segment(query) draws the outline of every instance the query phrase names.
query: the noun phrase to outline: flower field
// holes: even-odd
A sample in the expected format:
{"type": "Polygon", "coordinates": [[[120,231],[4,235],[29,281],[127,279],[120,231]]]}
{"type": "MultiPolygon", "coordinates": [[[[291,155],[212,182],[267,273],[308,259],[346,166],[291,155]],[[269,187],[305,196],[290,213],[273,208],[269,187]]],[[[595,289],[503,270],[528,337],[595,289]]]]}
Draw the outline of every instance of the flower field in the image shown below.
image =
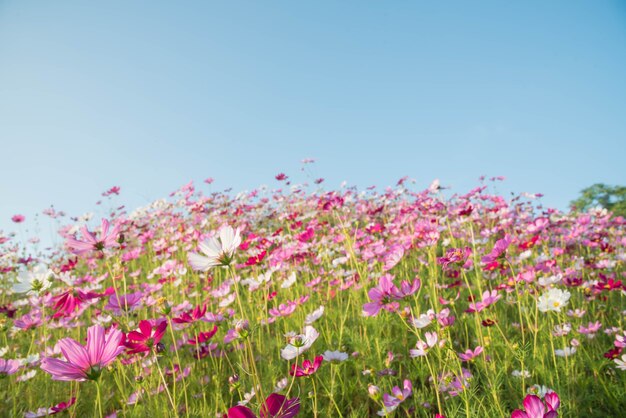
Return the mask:
{"type": "MultiPolygon", "coordinates": [[[[285,175],[275,177],[282,189],[261,189],[236,195],[228,192],[203,193],[191,183],[146,207],[128,212],[117,203],[119,187],[104,193],[111,210],[95,219],[69,219],[51,208],[44,213],[59,225],[63,244],[48,258],[29,253],[16,235],[0,234],[0,417],[31,417],[53,415],[79,417],[372,417],[621,417],[626,409],[625,297],[626,221],[599,209],[586,213],[565,213],[541,207],[539,195],[524,194],[509,199],[492,192],[487,181],[470,191],[452,195],[435,184],[425,190],[413,190],[404,178],[386,190],[346,188],[327,192],[317,186],[291,185],[285,175]]],[[[14,223],[29,222],[17,214],[14,223]]]]}

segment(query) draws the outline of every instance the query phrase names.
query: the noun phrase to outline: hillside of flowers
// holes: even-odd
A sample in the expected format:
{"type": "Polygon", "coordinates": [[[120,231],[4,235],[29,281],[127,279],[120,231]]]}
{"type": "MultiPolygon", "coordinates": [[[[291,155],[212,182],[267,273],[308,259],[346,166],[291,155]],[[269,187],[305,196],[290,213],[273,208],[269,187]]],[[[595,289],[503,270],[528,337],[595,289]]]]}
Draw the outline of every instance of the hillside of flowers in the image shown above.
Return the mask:
{"type": "MultiPolygon", "coordinates": [[[[626,221],[599,208],[586,213],[566,213],[542,207],[540,195],[501,196],[492,191],[498,179],[482,180],[470,191],[444,190],[437,182],[419,191],[406,178],[386,189],[345,187],[325,191],[319,183],[295,185],[282,173],[271,187],[243,193],[210,192],[209,185],[187,184],[166,198],[130,212],[120,205],[123,195],[117,187],[105,192],[106,216],[71,218],[52,208],[44,212],[59,229],[61,244],[45,257],[15,233],[0,232],[0,417],[68,416],[73,417],[379,417],[620,417],[626,409],[626,303],[626,221]]],[[[16,214],[15,226],[29,222],[16,214]]]]}

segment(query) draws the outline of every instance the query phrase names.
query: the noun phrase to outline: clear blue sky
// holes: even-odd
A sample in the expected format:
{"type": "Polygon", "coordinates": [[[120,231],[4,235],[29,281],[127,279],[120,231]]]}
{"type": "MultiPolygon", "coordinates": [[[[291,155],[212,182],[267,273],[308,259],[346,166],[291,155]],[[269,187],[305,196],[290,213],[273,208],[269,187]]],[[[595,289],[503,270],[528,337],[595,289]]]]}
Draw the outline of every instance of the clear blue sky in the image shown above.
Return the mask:
{"type": "Polygon", "coordinates": [[[101,192],[114,185],[123,187],[119,201],[133,208],[161,197],[189,181],[215,177],[214,191],[232,186],[236,192],[265,184],[275,185],[274,175],[282,171],[298,181],[301,158],[314,157],[313,176],[326,178],[326,188],[336,187],[344,180],[359,186],[388,185],[407,174],[425,188],[435,177],[460,192],[474,186],[479,175],[505,175],[508,181],[500,189],[545,193],[544,204],[564,209],[582,188],[596,182],[626,185],[626,3],[622,1],[426,2],[392,1],[262,2],[54,1],[0,0],[0,230],[16,230],[9,217],[18,212],[29,217],[52,204],[74,216],[99,209],[94,204],[101,192]]]}

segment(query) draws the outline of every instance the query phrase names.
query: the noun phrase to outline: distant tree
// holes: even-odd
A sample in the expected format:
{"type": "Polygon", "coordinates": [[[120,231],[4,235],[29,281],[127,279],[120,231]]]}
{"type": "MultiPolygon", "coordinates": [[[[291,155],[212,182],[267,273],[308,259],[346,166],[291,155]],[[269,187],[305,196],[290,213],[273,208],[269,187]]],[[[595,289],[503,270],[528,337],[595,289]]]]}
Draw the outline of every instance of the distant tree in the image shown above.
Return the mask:
{"type": "Polygon", "coordinates": [[[610,186],[598,183],[582,190],[579,198],[571,202],[575,210],[584,211],[594,207],[599,206],[613,212],[614,216],[619,216],[626,217],[626,186],[610,186]]]}

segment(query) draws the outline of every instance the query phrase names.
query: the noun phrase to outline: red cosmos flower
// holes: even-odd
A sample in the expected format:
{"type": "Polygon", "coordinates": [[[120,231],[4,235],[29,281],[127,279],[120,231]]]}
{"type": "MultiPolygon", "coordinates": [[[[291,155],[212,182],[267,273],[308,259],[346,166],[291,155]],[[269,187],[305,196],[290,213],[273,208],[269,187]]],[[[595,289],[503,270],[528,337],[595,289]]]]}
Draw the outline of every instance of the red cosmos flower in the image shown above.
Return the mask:
{"type": "Polygon", "coordinates": [[[218,327],[214,325],[213,329],[207,332],[202,332],[198,333],[195,337],[191,338],[186,342],[191,345],[196,345],[204,343],[209,340],[217,333],[218,327]]]}
{"type": "Polygon", "coordinates": [[[150,352],[154,346],[155,349],[164,335],[167,327],[167,322],[164,320],[158,321],[157,324],[153,326],[151,322],[147,320],[142,320],[139,324],[139,331],[130,331],[127,336],[126,347],[129,348],[129,354],[132,354],[146,352],[150,352]]]}
{"type": "Polygon", "coordinates": [[[518,245],[518,248],[525,250],[526,250],[534,246],[538,240],[540,236],[536,235],[528,241],[526,241],[518,245]]]}
{"type": "Polygon", "coordinates": [[[103,218],[101,225],[101,229],[99,239],[84,226],[81,229],[83,240],[82,241],[72,237],[68,238],[66,244],[73,254],[79,255],[93,251],[102,251],[107,248],[116,247],[119,245],[117,241],[120,231],[120,225],[115,225],[109,232],[110,225],[109,221],[103,218]]]}
{"type": "Polygon", "coordinates": [[[292,376],[301,377],[305,376],[307,377],[313,375],[317,371],[321,364],[323,360],[323,356],[316,356],[313,362],[309,360],[304,360],[302,363],[302,367],[297,366],[297,364],[293,364],[291,368],[290,375],[292,376]]]}
{"type": "Polygon", "coordinates": [[[249,257],[245,263],[245,266],[252,266],[260,263],[265,257],[267,253],[265,250],[264,250],[255,256],[253,256],[249,257]]]}
{"type": "MultiPolygon", "coordinates": [[[[259,418],[291,418],[297,415],[300,409],[300,401],[297,397],[288,400],[285,396],[274,393],[271,393],[266,399],[260,410],[259,418]]],[[[227,414],[223,418],[257,418],[253,411],[244,406],[236,406],[229,409],[227,414]]]]}
{"type": "Polygon", "coordinates": [[[282,181],[287,179],[288,177],[283,173],[279,173],[279,174],[275,176],[275,179],[279,181],[282,181]]]}
{"type": "Polygon", "coordinates": [[[622,348],[618,347],[616,347],[611,349],[602,355],[604,356],[604,357],[610,360],[613,360],[617,358],[621,355],[622,351],[622,348]]]}

